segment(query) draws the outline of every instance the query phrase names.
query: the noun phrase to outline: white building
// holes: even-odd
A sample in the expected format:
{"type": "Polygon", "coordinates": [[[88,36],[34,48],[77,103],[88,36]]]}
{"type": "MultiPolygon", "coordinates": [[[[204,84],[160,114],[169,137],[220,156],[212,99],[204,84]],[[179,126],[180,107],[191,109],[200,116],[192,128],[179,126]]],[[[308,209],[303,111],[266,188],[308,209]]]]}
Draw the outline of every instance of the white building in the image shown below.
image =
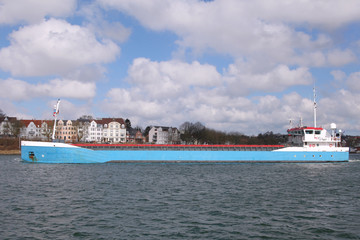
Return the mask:
{"type": "Polygon", "coordinates": [[[52,132],[52,130],[50,126],[52,125],[52,121],[48,120],[20,120],[20,122],[22,126],[20,130],[20,137],[21,137],[25,139],[33,139],[46,141],[50,140],[52,132]]]}
{"type": "Polygon", "coordinates": [[[126,143],[126,129],[124,120],[121,118],[104,118],[96,122],[100,122],[103,126],[103,140],[104,142],[115,143],[126,143]]]}
{"type": "Polygon", "coordinates": [[[157,144],[178,144],[181,142],[180,137],[180,133],[177,128],[168,127],[160,126],[152,126],[149,132],[149,142],[157,144]]]}
{"type": "Polygon", "coordinates": [[[78,130],[78,134],[81,141],[86,142],[90,142],[103,143],[101,142],[110,143],[126,143],[126,134],[125,123],[122,118],[103,118],[101,119],[83,119],[77,120],[78,130]]]}
{"type": "Polygon", "coordinates": [[[8,136],[13,135],[13,121],[16,121],[16,118],[12,117],[7,117],[5,116],[0,118],[0,136],[8,136]]]}
{"type": "Polygon", "coordinates": [[[97,120],[92,120],[88,126],[87,127],[86,136],[83,136],[86,138],[84,138],[86,142],[95,142],[99,143],[103,141],[103,126],[102,124],[97,122],[97,120]]]}

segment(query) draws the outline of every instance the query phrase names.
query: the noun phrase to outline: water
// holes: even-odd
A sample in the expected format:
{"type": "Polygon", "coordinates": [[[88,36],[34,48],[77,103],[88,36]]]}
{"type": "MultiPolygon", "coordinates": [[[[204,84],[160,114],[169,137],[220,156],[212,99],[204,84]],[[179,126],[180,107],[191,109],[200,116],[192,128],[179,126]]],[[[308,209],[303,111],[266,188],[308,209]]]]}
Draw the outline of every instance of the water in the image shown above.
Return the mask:
{"type": "Polygon", "coordinates": [[[30,164],[19,161],[19,156],[0,156],[0,239],[360,239],[360,161],[352,161],[348,163],[308,164],[141,164],[30,164]]]}

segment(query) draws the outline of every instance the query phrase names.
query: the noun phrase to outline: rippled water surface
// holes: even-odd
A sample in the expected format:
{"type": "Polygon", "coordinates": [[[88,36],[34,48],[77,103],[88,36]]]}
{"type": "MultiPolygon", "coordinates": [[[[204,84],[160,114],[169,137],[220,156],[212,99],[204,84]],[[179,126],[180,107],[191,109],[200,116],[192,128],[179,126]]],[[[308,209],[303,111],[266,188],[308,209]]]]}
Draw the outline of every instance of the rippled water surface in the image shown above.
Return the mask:
{"type": "MultiPolygon", "coordinates": [[[[0,239],[239,239],[360,239],[360,161],[351,161],[349,163],[303,164],[140,164],[30,164],[19,161],[19,156],[0,156],[0,239]]],[[[360,158],[353,154],[352,158],[360,158]]]]}

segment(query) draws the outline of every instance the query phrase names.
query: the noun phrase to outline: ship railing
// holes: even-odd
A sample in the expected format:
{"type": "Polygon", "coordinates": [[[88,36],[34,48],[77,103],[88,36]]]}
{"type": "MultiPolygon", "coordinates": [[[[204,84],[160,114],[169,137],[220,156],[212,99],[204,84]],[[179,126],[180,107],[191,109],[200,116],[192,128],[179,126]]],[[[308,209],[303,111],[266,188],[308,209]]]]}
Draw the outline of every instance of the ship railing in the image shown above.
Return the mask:
{"type": "Polygon", "coordinates": [[[238,145],[240,146],[233,145],[225,146],[227,145],[219,146],[221,145],[215,146],[208,145],[206,146],[196,146],[192,145],[190,146],[182,145],[178,146],[174,145],[174,146],[167,145],[161,146],[163,145],[133,145],[111,144],[73,144],[75,145],[83,147],[94,150],[105,150],[140,151],[271,151],[285,147],[282,145],[258,145],[260,146],[252,145],[238,145]]]}

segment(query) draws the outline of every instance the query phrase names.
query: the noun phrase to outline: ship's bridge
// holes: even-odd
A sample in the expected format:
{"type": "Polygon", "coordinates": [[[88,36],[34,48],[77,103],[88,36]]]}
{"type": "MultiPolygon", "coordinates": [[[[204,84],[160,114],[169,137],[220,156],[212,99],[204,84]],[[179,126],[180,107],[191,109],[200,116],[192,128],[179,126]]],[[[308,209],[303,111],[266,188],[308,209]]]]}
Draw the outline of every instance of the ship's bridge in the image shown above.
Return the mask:
{"type": "Polygon", "coordinates": [[[326,129],[319,127],[309,127],[303,126],[305,127],[300,127],[289,129],[288,131],[289,141],[288,139],[289,144],[296,146],[311,147],[336,147],[340,145],[341,139],[340,135],[339,134],[335,134],[335,131],[331,136],[326,130],[326,129]]]}

